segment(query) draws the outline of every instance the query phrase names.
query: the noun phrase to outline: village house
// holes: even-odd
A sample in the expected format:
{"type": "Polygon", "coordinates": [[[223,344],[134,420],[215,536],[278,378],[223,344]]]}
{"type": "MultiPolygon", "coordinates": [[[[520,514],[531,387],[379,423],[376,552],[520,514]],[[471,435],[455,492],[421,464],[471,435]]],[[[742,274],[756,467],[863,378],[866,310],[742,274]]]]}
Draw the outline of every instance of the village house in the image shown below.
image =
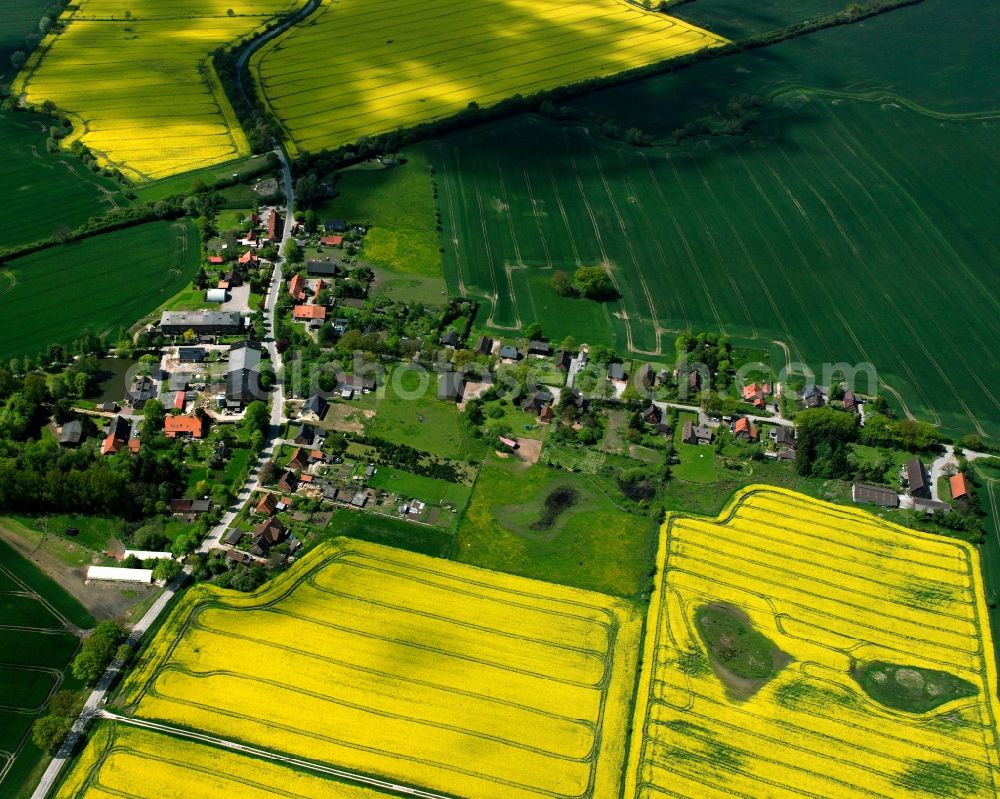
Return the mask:
{"type": "Polygon", "coordinates": [[[652,390],[655,383],[655,374],[651,364],[646,363],[641,366],[636,374],[637,387],[641,388],[647,391],[652,390]]]}
{"type": "Polygon", "coordinates": [[[662,409],[658,406],[652,403],[641,412],[641,417],[644,422],[648,424],[658,424],[662,421],[663,415],[662,409]]]}
{"type": "Polygon", "coordinates": [[[243,322],[240,312],[232,311],[165,311],[161,314],[160,329],[164,335],[182,335],[190,329],[197,335],[230,335],[238,333],[242,330],[243,322]]]}
{"type": "Polygon", "coordinates": [[[207,355],[206,349],[199,347],[178,347],[177,353],[179,363],[202,363],[205,359],[207,355]]]}
{"type": "Polygon", "coordinates": [[[299,274],[295,274],[291,279],[289,283],[289,294],[293,301],[300,302],[305,299],[306,295],[305,279],[299,274]]]}
{"type": "Polygon", "coordinates": [[[449,370],[441,373],[438,379],[438,399],[443,401],[460,402],[464,394],[465,382],[463,373],[449,370]]]}
{"type": "Polygon", "coordinates": [[[266,221],[267,239],[271,242],[275,243],[280,242],[283,236],[283,221],[277,210],[272,208],[266,212],[266,221]]]}
{"type": "Polygon", "coordinates": [[[262,557],[273,547],[281,543],[287,535],[284,526],[277,518],[273,517],[262,522],[255,527],[252,534],[251,554],[262,557]]]}
{"type": "Polygon", "coordinates": [[[309,464],[309,458],[306,452],[301,448],[296,448],[292,454],[288,464],[289,468],[301,471],[307,469],[309,464]]]}
{"type": "Polygon", "coordinates": [[[686,444],[696,445],[709,444],[712,438],[712,432],[709,427],[695,424],[691,419],[684,423],[682,430],[682,442],[686,444]]]}
{"type": "Polygon", "coordinates": [[[766,398],[771,392],[771,387],[769,383],[758,383],[756,382],[743,387],[742,394],[743,401],[751,403],[758,409],[764,408],[766,404],[766,398]]]}
{"type": "Polygon", "coordinates": [[[807,385],[802,391],[801,396],[806,408],[809,409],[820,407],[824,405],[824,397],[821,388],[815,385],[807,385]]]}
{"type": "Polygon", "coordinates": [[[324,246],[331,246],[338,247],[343,245],[343,237],[340,235],[330,235],[328,236],[324,236],[320,238],[320,244],[324,246]]]}
{"type": "Polygon", "coordinates": [[[260,366],[262,355],[262,349],[260,343],[255,341],[244,341],[233,345],[230,350],[227,378],[226,397],[229,402],[245,405],[254,399],[262,398],[263,394],[260,384],[260,366]]]}
{"type": "Polygon", "coordinates": [[[331,259],[323,260],[311,260],[307,262],[306,267],[307,277],[335,278],[344,273],[344,271],[337,260],[331,259]]]}
{"type": "Polygon", "coordinates": [[[133,452],[139,452],[140,442],[137,436],[133,435],[133,426],[131,421],[124,416],[118,415],[111,420],[107,433],[101,448],[101,455],[113,454],[127,449],[133,452]]]}
{"type": "Polygon", "coordinates": [[[443,346],[452,349],[457,348],[460,342],[459,334],[454,330],[450,330],[439,338],[439,343],[443,346]]]}
{"type": "Polygon", "coordinates": [[[315,438],[315,429],[307,425],[300,425],[289,428],[288,437],[294,444],[302,446],[312,445],[315,438]]]}
{"type": "Polygon", "coordinates": [[[960,509],[964,511],[968,509],[971,496],[971,488],[965,475],[961,472],[958,472],[949,478],[950,491],[952,499],[960,509]]]}
{"type": "Polygon", "coordinates": [[[477,340],[474,351],[478,355],[482,355],[487,356],[491,354],[493,346],[493,340],[489,337],[485,335],[481,335],[477,340]]]}
{"type": "Polygon", "coordinates": [[[195,415],[166,415],[164,422],[164,433],[169,438],[183,437],[181,438],[203,439],[205,431],[205,423],[202,417],[195,415]]]}
{"type": "Polygon", "coordinates": [[[305,401],[300,414],[300,418],[304,420],[317,422],[322,421],[329,409],[329,403],[324,397],[319,394],[314,394],[305,401]]]}
{"type": "Polygon", "coordinates": [[[926,499],[931,499],[931,488],[929,476],[923,464],[919,458],[913,458],[904,465],[903,470],[908,492],[911,497],[926,499]]]}
{"type": "Polygon", "coordinates": [[[308,304],[304,305],[298,305],[293,308],[293,318],[297,321],[302,321],[312,324],[316,324],[320,323],[326,319],[327,310],[326,307],[319,305],[308,304]]]}
{"type": "Polygon", "coordinates": [[[277,489],[284,493],[294,493],[297,486],[297,478],[292,472],[285,470],[277,483],[277,489]]]}
{"type": "Polygon", "coordinates": [[[735,421],[733,428],[734,437],[738,439],[754,441],[758,440],[759,431],[756,425],[747,417],[741,417],[735,421]]]}
{"type": "Polygon", "coordinates": [[[855,413],[858,413],[860,409],[860,400],[851,389],[847,389],[844,394],[843,401],[845,410],[855,413]]]}
{"type": "Polygon", "coordinates": [[[501,347],[499,354],[502,360],[515,361],[519,360],[523,357],[516,347],[506,344],[501,347]]]}
{"type": "Polygon", "coordinates": [[[608,379],[615,383],[625,383],[628,378],[628,374],[623,364],[615,362],[608,365],[608,379]]]}
{"type": "Polygon", "coordinates": [[[260,515],[271,516],[275,513],[279,502],[277,495],[270,493],[265,493],[260,500],[255,508],[255,513],[260,515]]]}
{"type": "Polygon", "coordinates": [[[769,436],[779,450],[794,449],[796,442],[793,429],[789,427],[780,425],[776,425],[769,431],[769,436]]]}
{"type": "Polygon", "coordinates": [[[873,504],[881,507],[890,508],[897,508],[899,505],[899,498],[896,492],[889,488],[882,486],[873,486],[856,483],[852,485],[852,498],[855,503],[860,504],[873,504]]]}
{"type": "Polygon", "coordinates": [[[572,359],[572,353],[565,349],[561,349],[556,353],[555,362],[555,367],[563,371],[568,371],[570,363],[572,359]]]}
{"type": "Polygon", "coordinates": [[[324,221],[324,231],[327,233],[346,233],[348,229],[348,225],[346,221],[342,219],[332,218],[324,221]]]}
{"type": "Polygon", "coordinates": [[[552,348],[549,342],[538,340],[530,340],[528,348],[528,354],[543,357],[549,357],[552,353],[552,348]]]}
{"type": "Polygon", "coordinates": [[[77,446],[81,443],[82,437],[82,423],[76,419],[65,423],[62,428],[59,434],[59,445],[72,448],[77,446]]]}

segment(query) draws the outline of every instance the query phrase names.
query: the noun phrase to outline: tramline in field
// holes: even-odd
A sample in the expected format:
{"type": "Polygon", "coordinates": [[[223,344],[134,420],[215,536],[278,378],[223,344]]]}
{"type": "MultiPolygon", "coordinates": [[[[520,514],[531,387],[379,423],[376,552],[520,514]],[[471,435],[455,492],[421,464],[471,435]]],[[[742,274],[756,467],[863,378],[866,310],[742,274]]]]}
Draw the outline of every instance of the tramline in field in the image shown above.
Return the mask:
{"type": "Polygon", "coordinates": [[[128,679],[119,699],[140,718],[221,737],[264,749],[449,794],[505,799],[610,795],[617,787],[623,763],[638,644],[639,619],[628,603],[589,592],[538,582],[342,538],[316,549],[257,595],[236,595],[200,585],[187,594],[128,679]]]}
{"type": "Polygon", "coordinates": [[[535,2],[531,0],[485,0],[473,8],[460,0],[444,0],[430,7],[418,0],[389,0],[376,5],[358,0],[324,0],[322,8],[309,20],[263,46],[251,60],[251,69],[263,100],[282,125],[290,152],[313,151],[353,142],[361,136],[382,133],[455,114],[474,102],[484,107],[513,96],[616,73],[726,42],[721,37],[660,13],[647,12],[622,0],[584,0],[576,2],[535,2]]]}
{"type": "Polygon", "coordinates": [[[663,576],[651,604],[625,796],[631,799],[671,796],[696,799],[777,797],[995,797],[1000,783],[997,682],[977,553],[968,545],[902,528],[860,511],[829,504],[781,489],[758,486],[742,490],[717,520],[671,513],[663,528],[657,573],[663,576]]]}

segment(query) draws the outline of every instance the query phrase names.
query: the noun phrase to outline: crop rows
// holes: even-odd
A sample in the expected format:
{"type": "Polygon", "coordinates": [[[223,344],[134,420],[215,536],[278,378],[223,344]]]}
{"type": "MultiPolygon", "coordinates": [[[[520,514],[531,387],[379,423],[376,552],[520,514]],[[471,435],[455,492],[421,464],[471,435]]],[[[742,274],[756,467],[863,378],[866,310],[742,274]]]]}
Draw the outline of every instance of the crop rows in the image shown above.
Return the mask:
{"type": "Polygon", "coordinates": [[[665,577],[651,605],[643,671],[626,790],[628,799],[667,796],[697,799],[720,797],[911,797],[918,782],[933,796],[993,797],[1000,782],[997,728],[996,676],[977,557],[972,547],[899,528],[860,511],[833,506],[778,488],[745,488],[717,520],[671,514],[663,528],[658,572],[665,577]],[[737,699],[710,666],[693,618],[697,607],[720,602],[735,606],[792,661],[754,695],[737,699]],[[891,710],[869,698],[851,676],[853,668],[878,659],[914,667],[945,670],[974,684],[980,693],[975,698],[954,700],[925,715],[891,710]]]}
{"type": "Polygon", "coordinates": [[[371,799],[385,795],[366,788],[346,784],[275,763],[138,728],[102,722],[93,732],[87,747],[78,759],[55,795],[57,799],[103,799],[126,796],[135,799],[160,799],[166,786],[183,786],[184,799],[215,799],[222,796],[246,799],[371,799]]]}
{"type": "MultiPolygon", "coordinates": [[[[678,330],[718,330],[736,336],[788,343],[790,359],[810,364],[820,378],[822,363],[874,364],[882,391],[889,389],[912,414],[952,431],[995,430],[1000,404],[978,364],[989,363],[1000,314],[989,271],[973,266],[992,257],[989,241],[983,256],[950,220],[961,218],[985,226],[989,201],[977,182],[964,191],[951,178],[982,166],[992,180],[993,162],[982,154],[994,146],[995,131],[989,125],[942,122],[897,109],[893,118],[897,137],[885,137],[886,114],[875,105],[797,97],[787,112],[796,119],[776,138],[731,144],[726,136],[685,150],[627,147],[577,127],[524,117],[464,132],[425,149],[436,171],[443,228],[443,261],[450,290],[482,300],[489,323],[497,329],[519,328],[534,319],[547,319],[555,338],[587,329],[589,341],[647,353],[663,352],[678,330]],[[579,265],[609,267],[623,299],[599,305],[560,297],[549,287],[553,269],[572,271],[579,265]],[[943,152],[931,167],[915,168],[911,148],[943,152]],[[962,325],[955,325],[947,308],[967,308],[962,325]]],[[[670,92],[654,99],[635,92],[635,106],[669,104],[670,92]]]]}
{"type": "Polygon", "coordinates": [[[5,267],[14,280],[14,287],[0,295],[0,359],[36,353],[55,342],[68,345],[86,328],[114,336],[157,307],[186,286],[198,268],[199,250],[192,223],[182,220],[175,223],[155,222],[89,238],[79,243],[52,248],[11,261],[5,267]]]}
{"type": "Polygon", "coordinates": [[[315,552],[294,570],[294,576],[249,599],[198,590],[181,607],[123,690],[137,717],[194,729],[262,747],[438,790],[485,797],[517,797],[604,795],[620,776],[638,631],[634,615],[623,602],[573,589],[546,585],[354,541],[315,552]]]}
{"type": "Polygon", "coordinates": [[[21,768],[20,757],[32,758],[32,750],[22,754],[32,723],[51,695],[61,685],[65,666],[77,649],[80,641],[68,630],[69,622],[49,601],[20,576],[14,554],[4,546],[0,550],[3,560],[0,564],[0,796],[16,795],[19,788],[14,770],[26,773],[31,767],[21,768]]]}
{"type": "Polygon", "coordinates": [[[537,3],[524,0],[493,0],[477,5],[474,14],[460,0],[447,0],[430,7],[415,0],[395,0],[373,6],[360,0],[326,1],[316,17],[260,49],[250,64],[263,98],[283,125],[292,149],[311,151],[355,141],[361,135],[376,134],[454,114],[473,102],[486,106],[512,96],[615,73],[724,42],[720,38],[678,20],[642,11],[620,0],[537,3]]]}
{"type": "Polygon", "coordinates": [[[211,51],[254,33],[268,19],[294,8],[300,0],[267,0],[257,3],[160,3],[144,0],[128,4],[128,20],[120,3],[103,0],[82,0],[67,19],[65,32],[50,34],[17,80],[13,90],[25,93],[28,101],[38,106],[49,99],[74,121],[74,132],[64,143],[80,138],[92,151],[136,179],[156,179],[250,154],[247,141],[210,65],[211,51]]]}

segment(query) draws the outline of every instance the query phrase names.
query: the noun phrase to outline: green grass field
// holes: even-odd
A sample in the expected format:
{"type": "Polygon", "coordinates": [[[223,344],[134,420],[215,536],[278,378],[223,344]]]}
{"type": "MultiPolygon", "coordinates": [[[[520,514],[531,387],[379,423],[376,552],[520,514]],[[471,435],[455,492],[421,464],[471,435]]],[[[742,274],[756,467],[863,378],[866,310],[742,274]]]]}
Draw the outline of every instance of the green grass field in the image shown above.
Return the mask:
{"type": "MultiPolygon", "coordinates": [[[[930,0],[924,4],[758,51],[740,54],[573,103],[661,135],[729,97],[783,80],[785,89],[765,112],[766,123],[747,137],[722,137],[679,148],[636,148],[603,139],[579,126],[561,126],[536,117],[522,117],[426,145],[440,185],[439,202],[444,218],[445,271],[450,288],[487,301],[483,315],[494,329],[518,330],[543,311],[586,331],[586,338],[644,354],[667,353],[677,330],[718,330],[747,339],[785,342],[793,358],[819,369],[822,362],[873,363],[891,402],[952,432],[1000,432],[991,347],[1000,329],[1000,303],[991,287],[999,280],[1000,238],[995,235],[997,161],[999,97],[978,75],[969,79],[980,88],[977,101],[937,97],[958,79],[929,76],[923,88],[884,55],[914,37],[912,49],[954,41],[959,52],[984,69],[989,36],[975,34],[972,10],[960,24],[952,6],[930,0]],[[608,305],[557,298],[546,284],[554,269],[574,270],[577,265],[607,264],[623,296],[608,305]],[[788,91],[788,80],[812,81],[820,85],[847,81],[860,98],[808,90],[788,91]],[[911,91],[915,104],[873,94],[878,71],[884,68],[894,91],[911,91]],[[646,123],[661,116],[659,129],[646,123]]],[[[910,61],[910,72],[936,73],[910,61]]]]}
{"type": "Polygon", "coordinates": [[[415,524],[400,520],[339,508],[334,510],[331,519],[321,540],[340,536],[344,536],[400,548],[436,557],[447,557],[452,548],[454,540],[453,534],[441,528],[415,524]]]}
{"type": "Polygon", "coordinates": [[[111,335],[111,340],[188,283],[197,271],[200,256],[197,233],[189,221],[151,223],[48,249],[7,263],[0,273],[0,360],[27,353],[33,354],[43,350],[51,343],[69,344],[84,328],[111,335]]]}
{"type": "Polygon", "coordinates": [[[435,210],[427,164],[419,151],[411,154],[407,163],[393,168],[352,168],[339,173],[337,180],[339,196],[327,202],[317,212],[321,220],[332,217],[372,226],[366,236],[362,257],[365,262],[397,272],[432,277],[442,277],[441,257],[435,227],[435,210]]]}
{"type": "Polygon", "coordinates": [[[451,504],[461,511],[467,503],[472,492],[471,487],[446,481],[413,474],[389,467],[379,467],[377,473],[367,480],[368,485],[401,495],[407,498],[414,498],[430,504],[451,504]]]}
{"type": "Polygon", "coordinates": [[[0,753],[0,796],[21,797],[37,780],[42,754],[30,741],[30,729],[33,721],[39,715],[52,692],[66,686],[79,687],[64,671],[79,646],[79,639],[70,631],[72,624],[87,628],[94,626],[94,619],[68,594],[32,563],[22,557],[5,542],[0,541],[0,653],[0,753]]]}
{"type": "Polygon", "coordinates": [[[587,477],[540,466],[528,467],[518,462],[491,460],[482,469],[470,503],[460,525],[453,557],[459,561],[482,567],[627,597],[636,596],[645,588],[654,554],[656,525],[653,519],[621,511],[587,477]],[[542,532],[531,527],[541,516],[546,497],[555,489],[563,486],[575,489],[578,495],[576,503],[560,515],[552,527],[542,532]]]}
{"type": "Polygon", "coordinates": [[[427,390],[414,399],[405,398],[401,393],[417,391],[420,385],[420,373],[407,369],[397,378],[392,371],[387,377],[384,398],[376,401],[372,394],[355,403],[360,407],[373,407],[377,414],[365,423],[365,433],[396,443],[404,444],[445,458],[465,460],[482,449],[465,431],[460,413],[454,404],[437,400],[436,375],[431,374],[427,390]],[[400,392],[394,387],[398,383],[400,392]]]}
{"type": "Polygon", "coordinates": [[[54,121],[46,116],[24,112],[0,111],[0,196],[6,208],[7,225],[0,243],[0,247],[14,246],[50,237],[58,227],[75,228],[92,217],[129,204],[122,196],[116,183],[92,173],[77,159],[64,153],[50,154],[45,147],[48,127],[54,121]]]}

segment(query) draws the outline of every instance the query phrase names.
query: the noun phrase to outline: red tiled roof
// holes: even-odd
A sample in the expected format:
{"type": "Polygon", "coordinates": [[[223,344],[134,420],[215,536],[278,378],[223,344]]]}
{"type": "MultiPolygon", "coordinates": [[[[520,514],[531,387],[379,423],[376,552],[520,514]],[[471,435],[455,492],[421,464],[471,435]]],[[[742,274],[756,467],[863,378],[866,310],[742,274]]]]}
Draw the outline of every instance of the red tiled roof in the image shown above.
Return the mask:
{"type": "Polygon", "coordinates": [[[249,250],[241,256],[238,261],[239,264],[244,265],[257,262],[259,260],[256,254],[253,250],[249,250]]]}
{"type": "Polygon", "coordinates": [[[959,472],[949,478],[951,494],[953,499],[967,498],[970,493],[968,483],[963,473],[959,472]]]}
{"type": "Polygon", "coordinates": [[[224,263],[224,259],[220,256],[210,256],[207,261],[211,264],[220,264],[224,263]]]}
{"type": "Polygon", "coordinates": [[[737,433],[745,432],[754,440],[757,436],[757,429],[748,418],[744,417],[738,419],[734,428],[734,432],[737,433]]]}
{"type": "Polygon", "coordinates": [[[292,278],[289,284],[289,295],[295,300],[301,300],[304,296],[305,281],[301,275],[297,274],[292,277],[292,278]]]}
{"type": "Polygon", "coordinates": [[[267,493],[262,498],[256,507],[255,513],[257,513],[269,515],[273,513],[277,506],[278,500],[275,494],[267,493]]]}
{"type": "Polygon", "coordinates": [[[204,433],[204,423],[202,419],[196,416],[174,415],[169,415],[165,418],[164,427],[164,431],[167,437],[174,437],[179,434],[190,434],[195,438],[202,438],[204,433]]]}
{"type": "Polygon", "coordinates": [[[327,310],[324,306],[312,305],[298,305],[293,310],[293,317],[297,320],[325,320],[327,310]]]}
{"type": "Polygon", "coordinates": [[[343,241],[343,237],[339,235],[334,235],[330,236],[321,237],[320,242],[321,244],[327,246],[340,246],[343,241]]]}
{"type": "Polygon", "coordinates": [[[186,396],[185,391],[177,391],[176,393],[174,405],[176,409],[183,410],[185,404],[186,396]]]}

